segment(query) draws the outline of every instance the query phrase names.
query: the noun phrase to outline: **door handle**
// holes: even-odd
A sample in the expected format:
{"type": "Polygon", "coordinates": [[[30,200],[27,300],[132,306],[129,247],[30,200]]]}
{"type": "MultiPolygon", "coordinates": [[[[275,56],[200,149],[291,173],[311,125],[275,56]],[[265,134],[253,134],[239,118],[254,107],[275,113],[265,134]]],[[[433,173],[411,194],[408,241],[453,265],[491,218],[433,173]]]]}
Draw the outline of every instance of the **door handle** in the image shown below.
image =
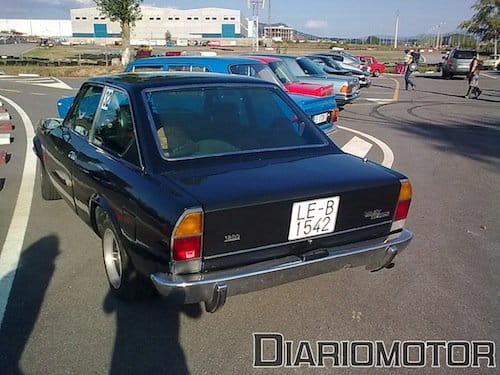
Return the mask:
{"type": "Polygon", "coordinates": [[[76,160],[77,156],[77,155],[74,151],[70,151],[67,156],[68,156],[69,159],[73,161],[76,160]]]}

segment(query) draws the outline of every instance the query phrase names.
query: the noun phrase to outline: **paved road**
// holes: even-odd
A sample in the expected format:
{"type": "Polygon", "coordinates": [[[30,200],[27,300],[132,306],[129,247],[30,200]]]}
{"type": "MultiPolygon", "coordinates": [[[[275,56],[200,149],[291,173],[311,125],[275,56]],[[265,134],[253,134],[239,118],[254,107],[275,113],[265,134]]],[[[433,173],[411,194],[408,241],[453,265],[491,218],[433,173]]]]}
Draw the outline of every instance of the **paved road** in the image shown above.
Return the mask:
{"type": "MultiPolygon", "coordinates": [[[[287,339],[375,340],[418,339],[485,339],[499,341],[500,227],[500,83],[496,76],[482,77],[483,94],[480,100],[464,100],[465,80],[442,80],[431,74],[415,78],[418,90],[393,92],[398,83],[401,88],[401,77],[389,76],[375,80],[374,86],[363,92],[363,99],[341,111],[340,129],[332,138],[344,147],[355,137],[372,145],[365,156],[381,163],[386,155],[370,136],[387,144],[393,153],[395,168],[410,176],[414,187],[414,198],[407,224],[415,233],[414,242],[398,259],[394,269],[371,274],[363,269],[347,270],[302,281],[255,293],[230,298],[222,310],[215,314],[205,314],[200,306],[173,307],[158,299],[131,306],[118,301],[109,295],[103,270],[99,239],[60,201],[46,202],[41,199],[37,182],[21,258],[0,332],[0,370],[2,374],[38,374],[239,373],[252,373],[252,332],[270,331],[283,333],[287,339]]],[[[19,187],[24,152],[24,133],[20,117],[11,109],[15,125],[14,144],[2,147],[12,153],[12,160],[0,169],[6,184],[0,194],[0,239],[5,238],[19,187]]],[[[35,122],[39,117],[55,115],[54,100],[71,91],[39,86],[34,91],[32,85],[0,80],[0,94],[17,102],[35,122]]],[[[480,369],[481,373],[498,373],[493,369],[480,369]]],[[[357,152],[368,147],[352,147],[357,152]]],[[[76,88],[76,82],[64,81],[76,88]]],[[[331,369],[315,373],[333,373],[331,369]]],[[[440,370],[452,374],[458,370],[440,370]]],[[[294,373],[307,372],[303,367],[294,373]]]]}
{"type": "Polygon", "coordinates": [[[20,56],[21,54],[26,52],[36,47],[36,44],[28,43],[22,43],[20,44],[0,44],[0,56],[20,56]]]}

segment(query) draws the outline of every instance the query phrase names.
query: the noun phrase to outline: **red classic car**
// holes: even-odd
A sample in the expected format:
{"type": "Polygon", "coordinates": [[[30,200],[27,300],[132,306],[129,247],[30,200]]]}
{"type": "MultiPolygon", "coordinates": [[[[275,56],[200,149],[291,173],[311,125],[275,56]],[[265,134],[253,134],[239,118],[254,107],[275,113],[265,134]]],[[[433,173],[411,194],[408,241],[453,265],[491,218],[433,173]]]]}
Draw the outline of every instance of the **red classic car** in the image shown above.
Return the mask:
{"type": "Polygon", "coordinates": [[[248,56],[251,58],[262,62],[268,65],[277,77],[283,84],[288,92],[305,95],[317,96],[321,97],[326,96],[330,96],[334,94],[333,85],[328,84],[326,85],[309,83],[297,81],[293,75],[288,69],[286,65],[278,58],[262,56],[248,56]]]}
{"type": "Polygon", "coordinates": [[[378,77],[380,74],[385,72],[385,65],[382,63],[378,62],[378,60],[373,56],[367,55],[363,55],[365,56],[355,56],[358,58],[362,61],[366,63],[367,63],[369,71],[373,76],[378,77]]]}

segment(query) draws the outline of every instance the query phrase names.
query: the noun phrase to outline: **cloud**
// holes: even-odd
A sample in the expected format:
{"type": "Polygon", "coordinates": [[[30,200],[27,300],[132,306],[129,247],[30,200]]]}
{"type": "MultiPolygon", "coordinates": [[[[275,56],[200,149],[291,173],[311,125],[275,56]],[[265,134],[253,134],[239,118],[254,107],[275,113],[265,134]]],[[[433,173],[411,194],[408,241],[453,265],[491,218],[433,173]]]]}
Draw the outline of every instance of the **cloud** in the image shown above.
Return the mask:
{"type": "Polygon", "coordinates": [[[328,27],[328,25],[327,21],[321,20],[309,20],[305,22],[305,28],[312,29],[324,29],[328,27]]]}

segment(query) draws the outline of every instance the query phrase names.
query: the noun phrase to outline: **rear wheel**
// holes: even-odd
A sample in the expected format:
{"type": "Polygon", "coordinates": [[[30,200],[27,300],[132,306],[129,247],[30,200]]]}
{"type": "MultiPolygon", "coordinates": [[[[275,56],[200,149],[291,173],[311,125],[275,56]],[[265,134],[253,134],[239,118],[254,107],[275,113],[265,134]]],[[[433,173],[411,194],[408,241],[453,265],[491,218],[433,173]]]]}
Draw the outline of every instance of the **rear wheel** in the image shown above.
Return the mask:
{"type": "Polygon", "coordinates": [[[374,78],[375,77],[379,77],[380,75],[380,71],[379,70],[375,70],[373,73],[374,78]]]}
{"type": "Polygon", "coordinates": [[[443,68],[442,73],[442,78],[445,79],[449,79],[450,77],[450,76],[443,68]]]}
{"type": "Polygon", "coordinates": [[[50,180],[48,176],[44,166],[40,164],[41,168],[41,194],[43,199],[46,200],[57,200],[62,198],[50,180]]]}
{"type": "Polygon", "coordinates": [[[108,217],[106,217],[102,226],[102,245],[104,265],[111,292],[120,299],[128,301],[134,301],[142,299],[153,294],[154,290],[152,283],[143,275],[136,270],[129,257],[122,245],[115,229],[108,217]]]}

